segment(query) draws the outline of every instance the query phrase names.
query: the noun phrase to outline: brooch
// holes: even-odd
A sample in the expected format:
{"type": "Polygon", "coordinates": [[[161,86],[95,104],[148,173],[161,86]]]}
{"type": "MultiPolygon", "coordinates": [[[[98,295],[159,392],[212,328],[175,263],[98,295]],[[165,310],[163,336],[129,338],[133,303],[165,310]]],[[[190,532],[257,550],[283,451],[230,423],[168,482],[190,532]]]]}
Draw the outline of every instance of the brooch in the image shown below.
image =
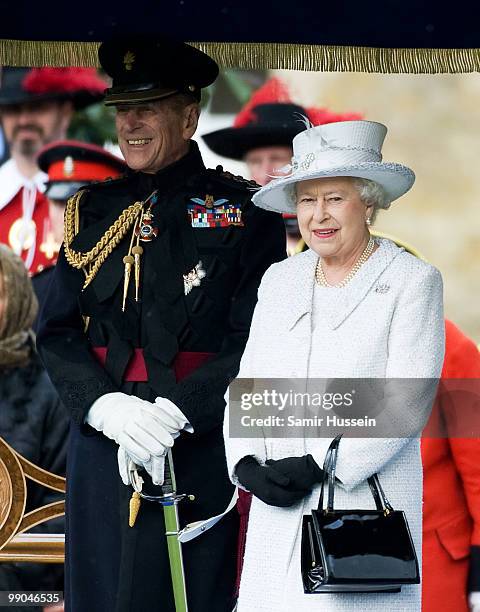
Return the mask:
{"type": "Polygon", "coordinates": [[[184,294],[188,295],[194,287],[200,286],[202,280],[206,275],[206,273],[202,266],[202,262],[200,260],[197,265],[191,270],[186,274],[183,275],[184,283],[184,294]]]}
{"type": "Polygon", "coordinates": [[[386,284],[380,284],[376,286],[375,291],[376,293],[383,294],[387,293],[390,289],[390,285],[386,284]]]}

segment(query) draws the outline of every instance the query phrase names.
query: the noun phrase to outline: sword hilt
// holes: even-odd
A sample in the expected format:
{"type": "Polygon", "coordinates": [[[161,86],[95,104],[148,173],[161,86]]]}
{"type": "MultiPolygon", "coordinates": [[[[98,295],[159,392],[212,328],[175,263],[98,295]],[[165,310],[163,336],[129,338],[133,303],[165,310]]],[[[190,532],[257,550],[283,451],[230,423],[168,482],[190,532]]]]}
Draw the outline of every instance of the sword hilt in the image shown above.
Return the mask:
{"type": "Polygon", "coordinates": [[[162,495],[173,495],[176,493],[176,489],[175,476],[173,471],[173,467],[172,452],[170,448],[165,458],[164,479],[163,485],[161,485],[162,495]]]}

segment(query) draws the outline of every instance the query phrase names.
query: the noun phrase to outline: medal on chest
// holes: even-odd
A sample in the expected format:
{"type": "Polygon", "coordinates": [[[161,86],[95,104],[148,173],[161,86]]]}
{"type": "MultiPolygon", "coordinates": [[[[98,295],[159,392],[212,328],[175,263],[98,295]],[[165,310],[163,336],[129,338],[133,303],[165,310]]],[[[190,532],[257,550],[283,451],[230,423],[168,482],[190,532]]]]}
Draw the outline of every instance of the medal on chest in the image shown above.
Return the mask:
{"type": "Polygon", "coordinates": [[[215,200],[212,195],[207,194],[204,199],[194,197],[190,199],[187,208],[189,214],[192,228],[222,228],[232,225],[243,226],[242,215],[242,211],[240,207],[230,203],[228,199],[222,198],[215,200]]]}
{"type": "Polygon", "coordinates": [[[143,213],[139,223],[135,231],[136,236],[138,236],[139,240],[143,242],[149,242],[156,238],[158,234],[158,229],[152,225],[154,216],[150,209],[143,213]]]}
{"type": "Polygon", "coordinates": [[[147,210],[142,213],[140,220],[135,229],[135,234],[141,242],[149,242],[156,238],[158,234],[158,228],[153,226],[154,215],[152,211],[152,207],[156,204],[158,198],[156,194],[150,197],[150,204],[147,210]]]}

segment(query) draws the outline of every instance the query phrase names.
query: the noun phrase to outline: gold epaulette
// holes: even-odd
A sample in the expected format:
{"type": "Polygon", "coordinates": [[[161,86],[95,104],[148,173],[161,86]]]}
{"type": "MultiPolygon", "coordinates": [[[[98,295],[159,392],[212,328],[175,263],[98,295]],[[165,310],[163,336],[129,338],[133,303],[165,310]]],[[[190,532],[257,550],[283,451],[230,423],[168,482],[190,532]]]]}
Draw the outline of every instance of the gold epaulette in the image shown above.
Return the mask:
{"type": "Polygon", "coordinates": [[[88,190],[84,189],[79,191],[67,201],[64,224],[64,248],[67,261],[72,267],[83,270],[86,276],[83,289],[89,285],[106,259],[125,236],[134,223],[144,206],[144,202],[136,202],[123,211],[116,220],[107,230],[93,248],[85,253],[74,250],[71,245],[79,230],[79,221],[80,215],[79,211],[80,201],[88,190]]]}

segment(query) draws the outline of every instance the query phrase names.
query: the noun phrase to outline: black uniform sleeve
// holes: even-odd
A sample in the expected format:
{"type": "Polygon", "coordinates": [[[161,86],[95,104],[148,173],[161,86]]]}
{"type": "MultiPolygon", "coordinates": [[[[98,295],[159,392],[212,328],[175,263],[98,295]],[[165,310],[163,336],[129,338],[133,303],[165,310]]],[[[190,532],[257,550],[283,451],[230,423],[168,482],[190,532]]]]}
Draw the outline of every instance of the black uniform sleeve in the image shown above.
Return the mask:
{"type": "Polygon", "coordinates": [[[84,322],[81,316],[78,299],[83,286],[84,276],[82,272],[69,266],[62,248],[44,306],[40,316],[39,330],[37,338],[37,349],[53,383],[63,403],[76,423],[82,424],[86,413],[95,400],[104,394],[118,390],[106,371],[91,353],[89,343],[84,331],[84,322]]]}
{"type": "Polygon", "coordinates": [[[224,395],[230,382],[237,375],[241,357],[247,341],[254,308],[257,301],[257,292],[262,277],[271,264],[283,260],[286,256],[284,223],[281,215],[260,209],[250,204],[250,208],[246,223],[238,273],[238,284],[231,301],[229,320],[229,331],[225,337],[220,351],[214,357],[175,386],[167,397],[185,414],[194,429],[194,435],[201,435],[222,424],[225,407],[224,395]]]}

